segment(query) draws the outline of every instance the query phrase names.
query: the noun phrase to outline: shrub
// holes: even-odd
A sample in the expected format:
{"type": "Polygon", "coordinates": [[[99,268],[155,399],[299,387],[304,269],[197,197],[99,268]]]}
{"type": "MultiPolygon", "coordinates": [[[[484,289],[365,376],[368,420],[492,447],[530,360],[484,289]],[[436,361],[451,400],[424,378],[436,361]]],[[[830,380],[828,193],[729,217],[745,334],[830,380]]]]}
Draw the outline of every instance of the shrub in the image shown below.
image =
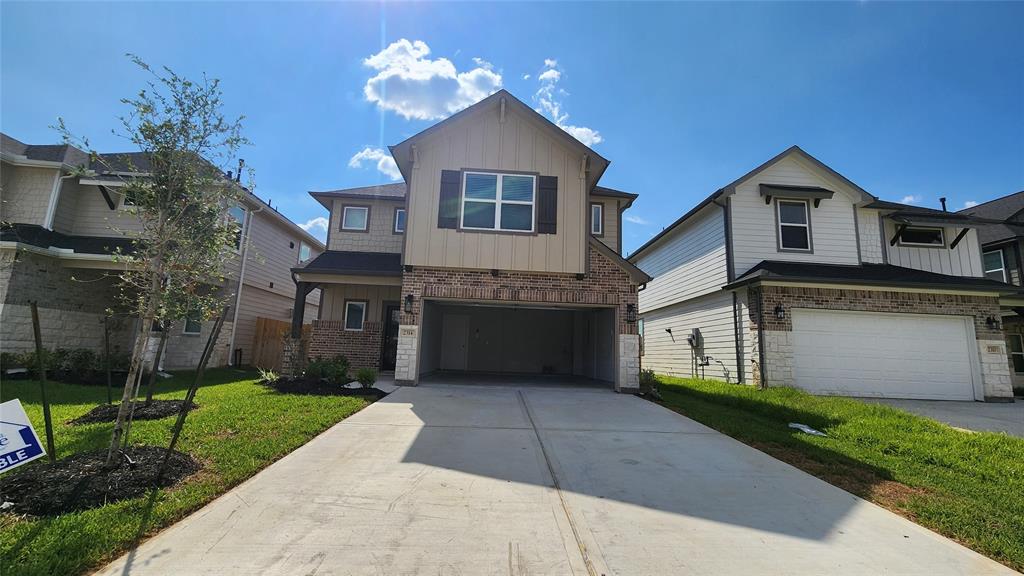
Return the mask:
{"type": "Polygon", "coordinates": [[[372,388],[375,383],[377,378],[377,374],[375,370],[368,368],[362,368],[357,371],[356,379],[363,388],[372,388]]]}
{"type": "Polygon", "coordinates": [[[661,396],[658,391],[658,386],[660,382],[654,371],[649,369],[647,370],[641,370],[639,377],[639,386],[641,394],[650,395],[657,398],[661,396]]]}
{"type": "Polygon", "coordinates": [[[307,377],[317,379],[324,379],[331,383],[341,385],[347,384],[350,380],[348,375],[349,367],[349,363],[346,357],[341,354],[331,359],[327,360],[319,358],[309,363],[305,373],[307,377]]]}
{"type": "Polygon", "coordinates": [[[100,365],[98,355],[91,350],[87,349],[75,349],[67,352],[59,369],[75,375],[86,376],[99,369],[100,365]]]}
{"type": "Polygon", "coordinates": [[[265,383],[271,383],[276,381],[279,379],[279,375],[275,371],[271,369],[265,369],[257,367],[257,369],[259,376],[259,381],[265,383]]]}

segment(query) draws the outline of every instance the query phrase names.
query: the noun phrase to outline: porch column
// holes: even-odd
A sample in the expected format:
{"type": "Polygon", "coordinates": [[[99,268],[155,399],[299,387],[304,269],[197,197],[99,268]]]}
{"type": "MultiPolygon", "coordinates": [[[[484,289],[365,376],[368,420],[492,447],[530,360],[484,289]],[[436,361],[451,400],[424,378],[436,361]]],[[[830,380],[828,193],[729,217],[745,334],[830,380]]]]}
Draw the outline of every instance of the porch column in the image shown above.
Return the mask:
{"type": "Polygon", "coordinates": [[[302,326],[304,322],[305,300],[308,295],[317,285],[315,282],[296,282],[296,293],[293,311],[291,331],[291,338],[296,339],[301,338],[302,326]]]}

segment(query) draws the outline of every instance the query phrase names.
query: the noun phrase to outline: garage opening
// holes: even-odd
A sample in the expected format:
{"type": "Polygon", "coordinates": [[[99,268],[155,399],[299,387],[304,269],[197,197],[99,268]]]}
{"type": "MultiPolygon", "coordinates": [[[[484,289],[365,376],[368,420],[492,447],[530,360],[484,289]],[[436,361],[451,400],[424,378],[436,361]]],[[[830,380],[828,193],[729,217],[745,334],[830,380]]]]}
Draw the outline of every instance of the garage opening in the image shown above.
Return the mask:
{"type": "Polygon", "coordinates": [[[462,376],[459,381],[515,381],[516,377],[532,382],[604,384],[611,387],[615,378],[615,310],[610,308],[578,308],[527,306],[481,303],[453,303],[426,301],[423,307],[420,376],[462,376]]]}

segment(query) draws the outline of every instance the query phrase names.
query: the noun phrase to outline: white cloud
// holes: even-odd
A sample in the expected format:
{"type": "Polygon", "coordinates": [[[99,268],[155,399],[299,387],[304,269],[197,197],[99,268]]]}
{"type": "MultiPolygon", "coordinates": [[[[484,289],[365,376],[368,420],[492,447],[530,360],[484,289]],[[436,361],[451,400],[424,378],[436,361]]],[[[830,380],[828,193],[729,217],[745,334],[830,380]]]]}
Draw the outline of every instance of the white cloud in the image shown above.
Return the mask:
{"type": "Polygon", "coordinates": [[[523,80],[529,80],[531,77],[531,75],[529,74],[523,74],[522,77],[523,80]]]}
{"type": "Polygon", "coordinates": [[[364,162],[376,163],[376,168],[380,173],[385,175],[394,181],[400,180],[402,176],[394,159],[388,151],[380,148],[367,147],[355,154],[348,162],[348,166],[352,168],[362,168],[364,162]]]}
{"type": "Polygon", "coordinates": [[[544,59],[544,70],[538,77],[540,87],[533,97],[537,106],[536,110],[540,113],[546,115],[558,126],[587,146],[593,146],[601,142],[603,138],[597,130],[587,127],[568,124],[569,114],[562,112],[562,97],[569,95],[566,91],[557,87],[562,75],[561,70],[557,68],[558,64],[555,59],[544,59]]]}
{"type": "Polygon", "coordinates": [[[906,204],[917,204],[921,203],[923,199],[921,195],[908,195],[901,198],[901,203],[906,204]]]}
{"type": "Polygon", "coordinates": [[[651,222],[639,216],[635,215],[627,215],[622,218],[626,221],[634,224],[646,226],[651,224],[651,222]]]}
{"type": "Polygon", "coordinates": [[[974,207],[980,204],[976,201],[970,200],[964,202],[963,208],[965,209],[974,207]]]}
{"type": "Polygon", "coordinates": [[[320,240],[325,240],[329,222],[327,218],[323,217],[316,217],[309,220],[305,223],[300,223],[299,226],[320,240]]]}
{"type": "Polygon", "coordinates": [[[490,95],[502,87],[502,75],[488,62],[479,58],[472,59],[478,67],[460,73],[451,61],[445,58],[429,59],[430,47],[421,40],[411,41],[403,38],[364,60],[364,65],[379,71],[364,85],[364,93],[367,100],[386,110],[390,110],[409,119],[434,120],[444,118],[490,95]]]}

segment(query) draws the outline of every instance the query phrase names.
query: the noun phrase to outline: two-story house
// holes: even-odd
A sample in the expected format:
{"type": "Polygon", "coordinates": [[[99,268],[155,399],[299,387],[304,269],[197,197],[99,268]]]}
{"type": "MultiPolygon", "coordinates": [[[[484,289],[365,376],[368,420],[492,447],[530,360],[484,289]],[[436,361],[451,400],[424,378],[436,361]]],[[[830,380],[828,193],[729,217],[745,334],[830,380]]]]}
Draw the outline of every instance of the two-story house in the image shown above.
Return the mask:
{"type": "MultiPolygon", "coordinates": [[[[28,145],[0,134],[0,336],[5,353],[34,350],[29,300],[38,301],[43,340],[45,348],[85,348],[100,352],[103,348],[104,318],[108,309],[119,310],[118,268],[125,266],[112,256],[114,249],[131,250],[131,235],[141,227],[130,201],[122,192],[124,171],[146,169],[146,157],[139,153],[104,154],[97,159],[70,145],[28,145]]],[[[251,364],[257,317],[291,321],[294,291],[290,269],[300,262],[315,258],[325,245],[248,191],[241,205],[233,207],[227,215],[237,220],[242,229],[227,266],[227,279],[222,289],[228,291],[231,306],[211,366],[233,363],[251,364]]],[[[167,336],[161,364],[164,369],[189,368],[197,364],[213,323],[188,320],[177,322],[167,336]]],[[[138,318],[116,312],[108,321],[112,348],[129,351],[138,318]]],[[[319,305],[319,293],[311,293],[303,307],[315,315],[319,305]]],[[[153,353],[160,338],[151,338],[153,353]]]]}
{"type": "Polygon", "coordinates": [[[991,400],[1012,398],[1000,318],[1000,296],[1017,290],[985,277],[976,219],[966,215],[882,201],[795,146],[718,190],[630,255],[628,259],[654,278],[639,295],[644,345],[643,367],[667,374],[721,378],[736,382],[796,386],[815,393],[904,398],[991,400]]]}
{"type": "MultiPolygon", "coordinates": [[[[962,210],[960,213],[993,221],[993,223],[979,228],[978,235],[981,243],[984,273],[988,278],[1018,286],[1024,286],[1024,190],[962,210]]],[[[1006,335],[1008,359],[1014,388],[1018,390],[1018,394],[1024,393],[1024,317],[1024,297],[1017,295],[1002,298],[1004,328],[1006,335]]]]}
{"type": "MultiPolygon", "coordinates": [[[[422,376],[436,373],[542,375],[609,382],[622,392],[638,389],[637,290],[650,278],[621,257],[621,216],[637,196],[596,185],[610,162],[503,90],[390,148],[405,183],[311,194],[331,212],[327,252],[296,271],[298,299],[315,286],[324,291],[319,319],[314,322],[310,349],[297,355],[316,358],[345,353],[353,365],[393,370],[398,384],[416,384],[422,376]]],[[[297,308],[292,335],[303,320],[297,308]]]]}

